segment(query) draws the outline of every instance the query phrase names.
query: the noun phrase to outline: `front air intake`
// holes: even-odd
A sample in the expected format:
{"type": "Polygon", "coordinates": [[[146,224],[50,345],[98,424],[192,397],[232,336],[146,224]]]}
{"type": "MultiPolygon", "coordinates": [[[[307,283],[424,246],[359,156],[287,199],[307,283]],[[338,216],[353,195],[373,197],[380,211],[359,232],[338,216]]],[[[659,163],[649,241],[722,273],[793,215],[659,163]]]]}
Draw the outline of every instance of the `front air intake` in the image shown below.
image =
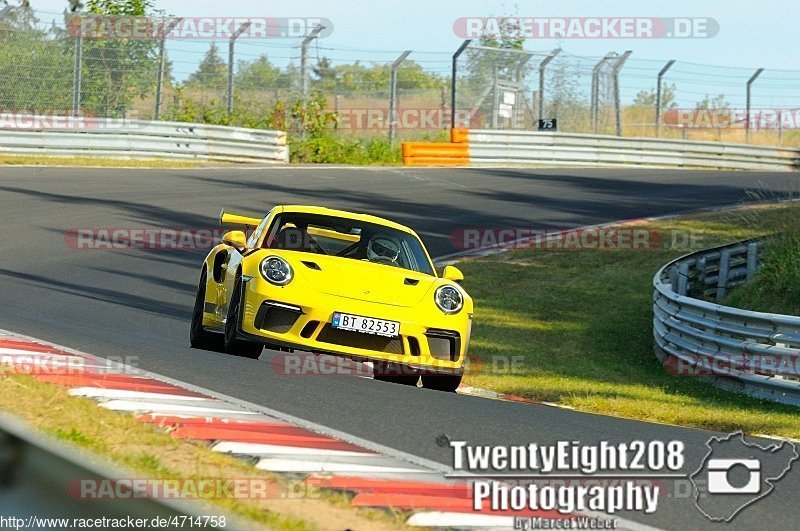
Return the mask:
{"type": "Polygon", "coordinates": [[[255,326],[260,329],[275,333],[285,333],[289,331],[303,312],[300,308],[271,301],[266,301],[261,306],[256,316],[255,322],[255,326]]]}
{"type": "Polygon", "coordinates": [[[437,359],[450,361],[454,362],[458,360],[460,352],[460,344],[461,340],[458,332],[449,330],[433,329],[428,329],[425,334],[431,356],[437,359]]]}

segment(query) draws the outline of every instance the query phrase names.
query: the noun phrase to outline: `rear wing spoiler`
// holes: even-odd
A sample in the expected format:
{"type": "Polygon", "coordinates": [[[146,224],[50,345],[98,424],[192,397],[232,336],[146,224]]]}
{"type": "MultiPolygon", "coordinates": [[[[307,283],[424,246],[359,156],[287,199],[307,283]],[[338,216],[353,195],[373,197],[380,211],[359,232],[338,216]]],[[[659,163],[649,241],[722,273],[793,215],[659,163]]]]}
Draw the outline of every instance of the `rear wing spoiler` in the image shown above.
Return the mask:
{"type": "Polygon", "coordinates": [[[243,227],[247,230],[254,229],[261,223],[262,219],[256,218],[230,213],[226,213],[224,209],[221,209],[219,217],[220,225],[225,225],[243,227]]]}

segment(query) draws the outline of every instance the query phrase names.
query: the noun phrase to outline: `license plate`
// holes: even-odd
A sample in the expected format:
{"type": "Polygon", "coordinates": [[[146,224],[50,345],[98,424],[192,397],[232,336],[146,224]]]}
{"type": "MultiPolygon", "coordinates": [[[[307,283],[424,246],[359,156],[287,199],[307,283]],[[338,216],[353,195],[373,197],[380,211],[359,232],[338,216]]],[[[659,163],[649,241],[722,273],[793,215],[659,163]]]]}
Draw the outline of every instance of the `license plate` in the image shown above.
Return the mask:
{"type": "Polygon", "coordinates": [[[339,329],[390,337],[397,337],[399,333],[399,322],[335,312],[332,319],[332,327],[339,329]]]}

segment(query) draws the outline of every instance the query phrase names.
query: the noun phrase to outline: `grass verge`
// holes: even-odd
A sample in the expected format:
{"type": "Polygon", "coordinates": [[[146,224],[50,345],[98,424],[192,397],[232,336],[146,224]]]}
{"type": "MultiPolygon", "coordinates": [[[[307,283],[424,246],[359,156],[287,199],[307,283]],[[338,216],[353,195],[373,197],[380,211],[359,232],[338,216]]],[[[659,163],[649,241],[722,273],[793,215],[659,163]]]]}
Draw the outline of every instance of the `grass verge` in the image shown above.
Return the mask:
{"type": "MultiPolygon", "coordinates": [[[[261,471],[239,459],[212,451],[202,442],[174,439],[163,429],[135,420],[133,416],[107,410],[90,400],[70,396],[66,388],[41,382],[30,376],[0,372],[0,409],[57,438],[80,447],[136,472],[137,476],[156,479],[265,478],[279,483],[281,492],[292,492],[297,485],[280,476],[261,471]]],[[[316,529],[397,529],[403,527],[403,517],[378,511],[357,510],[343,503],[340,495],[319,491],[303,491],[305,496],[268,499],[218,499],[205,503],[210,514],[219,514],[219,509],[248,521],[248,526],[257,529],[311,530],[316,529]]]]}
{"type": "MultiPolygon", "coordinates": [[[[542,401],[552,402],[584,411],[657,422],[724,431],[735,430],[800,438],[800,416],[797,409],[720,390],[697,378],[668,375],[653,353],[652,320],[652,280],[656,271],[669,260],[691,251],[684,244],[649,250],[517,250],[458,264],[467,277],[464,285],[475,300],[476,308],[470,351],[484,369],[467,372],[465,384],[542,401]]],[[[761,206],[723,213],[700,215],[642,225],[648,229],[661,231],[669,243],[674,233],[679,244],[687,232],[701,238],[698,247],[708,247],[779,230],[788,216],[800,216],[800,205],[761,206]]]]}
{"type": "MultiPolygon", "coordinates": [[[[726,305],[758,311],[794,315],[800,315],[800,208],[794,208],[769,228],[775,233],[765,248],[761,267],[755,277],[745,284],[734,289],[724,301],[726,305]]],[[[760,218],[746,215],[745,220],[748,224],[758,226],[761,222],[760,218]]]]}
{"type": "Polygon", "coordinates": [[[48,166],[71,166],[94,167],[124,167],[181,168],[195,168],[210,164],[191,161],[152,159],[134,159],[130,160],[93,157],[54,157],[0,154],[0,165],[7,165],[16,166],[25,165],[48,166]]]}

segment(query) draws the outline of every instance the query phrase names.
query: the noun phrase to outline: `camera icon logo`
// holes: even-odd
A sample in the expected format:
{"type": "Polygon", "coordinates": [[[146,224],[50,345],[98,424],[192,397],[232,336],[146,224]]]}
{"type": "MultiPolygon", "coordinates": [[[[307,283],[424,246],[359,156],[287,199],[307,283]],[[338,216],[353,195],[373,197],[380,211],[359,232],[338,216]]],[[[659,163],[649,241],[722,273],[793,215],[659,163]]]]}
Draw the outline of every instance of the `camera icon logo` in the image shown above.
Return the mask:
{"type": "Polygon", "coordinates": [[[788,474],[793,463],[800,458],[800,454],[794,444],[789,441],[764,445],[746,440],[741,431],[724,436],[713,436],[706,443],[708,451],[697,470],[688,477],[693,484],[695,505],[709,520],[717,522],[729,522],[742,510],[768,495],[775,489],[776,484],[788,474]]]}
{"type": "Polygon", "coordinates": [[[707,476],[707,485],[708,493],[713,494],[758,494],[761,489],[761,462],[755,459],[709,459],[706,466],[708,471],[707,476]],[[736,467],[745,467],[749,473],[749,477],[746,483],[740,486],[734,486],[729,478],[729,474],[736,467]]]}

